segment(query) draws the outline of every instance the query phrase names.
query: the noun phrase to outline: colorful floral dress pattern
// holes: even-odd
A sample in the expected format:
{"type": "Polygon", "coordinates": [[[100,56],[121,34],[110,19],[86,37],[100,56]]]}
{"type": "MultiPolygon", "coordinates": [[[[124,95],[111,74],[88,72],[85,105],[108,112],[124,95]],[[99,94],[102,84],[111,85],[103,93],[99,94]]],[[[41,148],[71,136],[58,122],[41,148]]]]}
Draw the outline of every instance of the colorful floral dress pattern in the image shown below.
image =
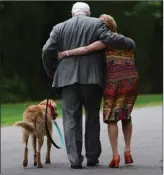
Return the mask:
{"type": "Polygon", "coordinates": [[[108,123],[112,121],[126,120],[130,120],[131,118],[131,112],[137,96],[138,92],[138,81],[139,77],[134,62],[134,55],[133,51],[131,51],[116,49],[108,48],[105,53],[106,57],[106,74],[104,94],[104,95],[103,118],[105,123],[108,123]]]}

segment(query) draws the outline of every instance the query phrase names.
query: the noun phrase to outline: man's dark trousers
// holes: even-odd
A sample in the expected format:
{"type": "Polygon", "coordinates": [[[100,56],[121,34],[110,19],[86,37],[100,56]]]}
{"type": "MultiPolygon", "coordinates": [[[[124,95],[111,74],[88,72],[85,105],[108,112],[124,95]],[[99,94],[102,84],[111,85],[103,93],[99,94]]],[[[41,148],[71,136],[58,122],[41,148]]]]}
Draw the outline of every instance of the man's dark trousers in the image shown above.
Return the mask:
{"type": "Polygon", "coordinates": [[[82,107],[84,106],[86,114],[85,123],[85,141],[86,157],[88,162],[96,162],[101,154],[100,131],[99,112],[101,103],[102,95],[102,90],[99,85],[93,84],[83,84],[75,83],[75,84],[63,87],[61,92],[62,98],[63,123],[64,129],[65,140],[67,152],[68,157],[72,165],[77,166],[81,165],[82,161],[83,161],[83,157],[81,153],[82,151],[82,136],[83,138],[82,129],[82,107]]]}

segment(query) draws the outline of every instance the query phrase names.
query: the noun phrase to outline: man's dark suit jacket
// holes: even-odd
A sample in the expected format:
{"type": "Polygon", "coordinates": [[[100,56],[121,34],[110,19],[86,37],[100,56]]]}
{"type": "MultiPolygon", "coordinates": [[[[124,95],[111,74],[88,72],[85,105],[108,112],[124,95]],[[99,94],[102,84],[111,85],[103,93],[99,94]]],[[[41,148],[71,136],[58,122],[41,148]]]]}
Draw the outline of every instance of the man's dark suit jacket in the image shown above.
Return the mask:
{"type": "Polygon", "coordinates": [[[99,40],[106,44],[117,48],[132,49],[135,44],[131,39],[119,34],[113,33],[107,29],[104,23],[98,18],[88,17],[84,15],[77,15],[68,20],[53,27],[53,29],[50,34],[50,37],[47,41],[43,48],[43,52],[42,57],[44,68],[46,72],[50,79],[54,78],[53,79],[53,87],[61,87],[72,84],[76,83],[85,84],[97,84],[101,87],[103,86],[104,76],[104,68],[105,70],[104,62],[105,58],[104,57],[103,51],[94,52],[88,55],[82,56],[70,56],[58,62],[57,57],[57,52],[72,49],[82,46],[86,46],[95,41],[99,40]]]}

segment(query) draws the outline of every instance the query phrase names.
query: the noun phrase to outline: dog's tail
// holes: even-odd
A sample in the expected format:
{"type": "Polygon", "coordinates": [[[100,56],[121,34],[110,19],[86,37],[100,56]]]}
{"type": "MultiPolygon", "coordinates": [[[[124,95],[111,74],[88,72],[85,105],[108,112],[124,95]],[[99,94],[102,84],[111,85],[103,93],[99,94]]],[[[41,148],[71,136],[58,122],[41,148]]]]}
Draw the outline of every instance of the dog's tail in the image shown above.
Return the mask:
{"type": "Polygon", "coordinates": [[[13,124],[13,126],[16,126],[21,127],[25,129],[30,133],[34,133],[35,131],[35,129],[33,125],[23,121],[20,121],[13,124]]]}

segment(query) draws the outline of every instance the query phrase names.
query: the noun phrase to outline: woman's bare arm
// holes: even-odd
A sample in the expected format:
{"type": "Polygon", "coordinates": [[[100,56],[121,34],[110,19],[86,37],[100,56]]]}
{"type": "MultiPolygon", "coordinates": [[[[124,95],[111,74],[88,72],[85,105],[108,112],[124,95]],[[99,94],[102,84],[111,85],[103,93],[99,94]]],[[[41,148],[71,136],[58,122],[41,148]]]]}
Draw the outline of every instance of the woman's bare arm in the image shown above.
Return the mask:
{"type": "Polygon", "coordinates": [[[100,41],[97,41],[87,46],[81,47],[74,49],[61,52],[58,53],[58,58],[61,59],[68,56],[81,55],[86,55],[93,52],[105,49],[106,47],[106,45],[100,41]]]}

